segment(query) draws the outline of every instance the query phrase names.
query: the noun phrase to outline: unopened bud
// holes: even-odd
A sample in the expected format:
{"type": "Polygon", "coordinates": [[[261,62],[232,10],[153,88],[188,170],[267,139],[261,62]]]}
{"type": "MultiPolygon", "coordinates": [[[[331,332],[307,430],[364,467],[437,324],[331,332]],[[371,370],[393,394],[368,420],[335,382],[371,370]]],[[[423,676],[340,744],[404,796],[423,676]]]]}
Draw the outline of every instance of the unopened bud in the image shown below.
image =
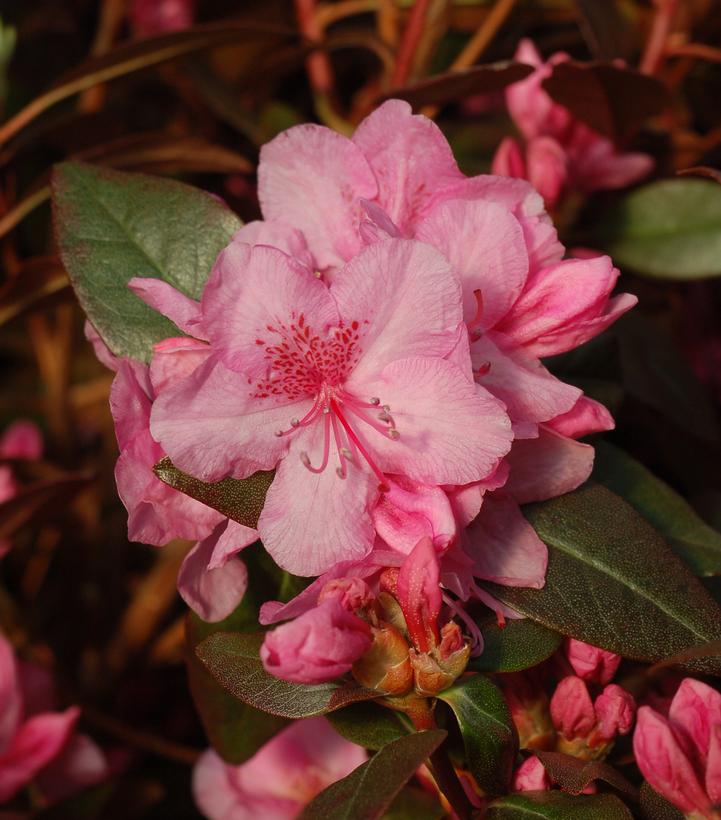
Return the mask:
{"type": "Polygon", "coordinates": [[[451,686],[455,681],[466,669],[471,649],[470,644],[464,641],[459,626],[454,622],[448,622],[441,631],[441,641],[439,646],[424,654],[411,649],[411,661],[414,672],[414,687],[417,694],[426,697],[432,697],[451,686]]]}
{"type": "Polygon", "coordinates": [[[390,623],[381,621],[378,627],[372,627],[373,642],[370,648],[352,667],[353,675],[362,686],[389,695],[403,695],[409,691],[413,682],[413,672],[409,655],[408,643],[398,629],[390,623]]]}
{"type": "Polygon", "coordinates": [[[534,686],[527,676],[522,673],[503,675],[503,692],[519,736],[519,745],[521,749],[546,750],[553,748],[555,740],[555,730],[550,718],[548,697],[539,686],[534,686]]]}

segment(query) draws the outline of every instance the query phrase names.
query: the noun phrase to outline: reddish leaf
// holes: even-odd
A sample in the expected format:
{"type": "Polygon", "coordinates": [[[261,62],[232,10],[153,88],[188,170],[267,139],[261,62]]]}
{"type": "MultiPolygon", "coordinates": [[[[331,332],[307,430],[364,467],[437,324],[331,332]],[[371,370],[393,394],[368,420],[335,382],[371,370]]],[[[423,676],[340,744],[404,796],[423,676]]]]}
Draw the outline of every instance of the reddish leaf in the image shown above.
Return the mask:
{"type": "Polygon", "coordinates": [[[572,794],[579,794],[591,783],[595,780],[602,780],[612,786],[620,792],[634,800],[638,800],[638,791],[627,779],[611,766],[599,760],[584,761],[560,752],[536,751],[535,753],[546,769],[552,780],[564,790],[572,794]]]}

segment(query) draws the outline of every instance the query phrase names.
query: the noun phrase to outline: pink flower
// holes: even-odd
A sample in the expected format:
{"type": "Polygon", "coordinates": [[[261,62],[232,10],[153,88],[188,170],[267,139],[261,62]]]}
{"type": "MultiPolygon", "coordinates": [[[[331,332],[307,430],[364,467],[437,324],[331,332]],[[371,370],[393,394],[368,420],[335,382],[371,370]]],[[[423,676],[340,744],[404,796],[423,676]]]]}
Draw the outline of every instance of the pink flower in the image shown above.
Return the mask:
{"type": "Polygon", "coordinates": [[[136,35],[142,37],[158,35],[169,32],[183,30],[193,25],[195,9],[195,0],[132,0],[129,11],[130,22],[136,35]]]}
{"type": "Polygon", "coordinates": [[[360,559],[373,547],[375,532],[369,511],[388,485],[386,476],[398,474],[428,485],[469,483],[491,474],[510,446],[509,422],[500,403],[469,379],[470,361],[456,352],[465,337],[458,280],[442,256],[428,245],[397,239],[374,243],[336,272],[330,287],[278,249],[234,241],[219,255],[202,299],[202,325],[210,341],[211,357],[188,377],[162,391],[153,406],[150,429],[176,466],[207,482],[229,475],[242,478],[260,469],[277,469],[257,528],[264,545],[279,565],[295,574],[320,574],[339,560],[360,559]]]}
{"type": "Polygon", "coordinates": [[[588,737],[596,723],[596,716],[591,698],[585,683],[580,678],[573,676],[565,677],[558,685],[551,700],[550,707],[551,716],[556,730],[568,740],[588,737]]]}
{"type": "Polygon", "coordinates": [[[515,770],[512,783],[512,791],[516,792],[529,791],[545,791],[551,788],[552,782],[539,758],[532,754],[515,770]]]}
{"type": "Polygon", "coordinates": [[[52,684],[44,670],[29,664],[17,664],[11,645],[0,632],[0,804],[8,801],[26,784],[34,781],[48,801],[58,800],[88,785],[99,782],[107,775],[107,765],[101,751],[89,738],[75,733],[75,726],[80,712],[76,706],[62,712],[54,711],[52,684]]]}
{"type": "Polygon", "coordinates": [[[605,685],[613,678],[621,661],[621,657],[615,653],[595,647],[591,645],[572,638],[567,638],[564,646],[566,656],[576,675],[585,681],[605,685]]]}
{"type": "Polygon", "coordinates": [[[270,740],[247,762],[237,767],[227,764],[210,748],[200,758],[193,771],[193,794],[199,810],[209,820],[257,820],[292,820],[320,792],[365,762],[368,757],[364,749],[341,738],[324,718],[318,717],[294,722],[270,740]]]}
{"type": "Polygon", "coordinates": [[[511,116],[525,140],[525,150],[514,138],[506,138],[500,145],[493,162],[493,173],[529,180],[543,196],[548,206],[553,207],[568,188],[590,193],[595,190],[620,188],[640,180],[652,170],[653,161],[650,155],[618,151],[612,142],[573,117],[567,109],[553,101],[542,87],[543,80],[550,76],[554,66],[569,59],[568,55],[558,52],[545,63],[531,41],[524,38],[516,51],[515,60],[537,68],[529,77],[508,87],[506,91],[506,101],[511,116]]]}
{"type": "Polygon", "coordinates": [[[371,631],[368,624],[345,607],[340,597],[331,597],[293,620],[266,634],[260,654],[265,669],[276,677],[296,683],[310,684],[328,681],[349,672],[353,664],[371,646],[371,631]]]}
{"type": "Polygon", "coordinates": [[[643,706],[639,709],[633,744],[636,761],[644,777],[655,790],[689,816],[711,819],[721,816],[713,807],[721,802],[721,695],[713,688],[687,677],[681,684],[671,703],[668,718],[664,717],[649,706],[643,706]]]}

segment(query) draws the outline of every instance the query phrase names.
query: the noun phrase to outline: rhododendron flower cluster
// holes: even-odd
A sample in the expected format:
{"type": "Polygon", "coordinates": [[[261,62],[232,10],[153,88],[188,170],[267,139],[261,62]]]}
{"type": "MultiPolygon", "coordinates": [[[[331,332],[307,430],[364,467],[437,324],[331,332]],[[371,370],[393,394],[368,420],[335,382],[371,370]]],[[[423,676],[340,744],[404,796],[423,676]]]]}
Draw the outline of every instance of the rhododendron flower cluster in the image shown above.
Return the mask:
{"type": "Polygon", "coordinates": [[[567,53],[557,51],[545,63],[533,43],[524,38],[516,50],[515,59],[536,69],[529,77],[510,86],[506,91],[506,101],[509,112],[524,140],[523,144],[513,137],[505,137],[498,148],[493,161],[493,173],[529,180],[544,198],[547,206],[552,209],[566,192],[572,191],[586,193],[598,190],[621,188],[636,182],[649,174],[655,164],[648,154],[619,151],[611,141],[575,118],[570,111],[554,101],[542,87],[543,80],[550,76],[555,66],[571,59],[567,53]]]}

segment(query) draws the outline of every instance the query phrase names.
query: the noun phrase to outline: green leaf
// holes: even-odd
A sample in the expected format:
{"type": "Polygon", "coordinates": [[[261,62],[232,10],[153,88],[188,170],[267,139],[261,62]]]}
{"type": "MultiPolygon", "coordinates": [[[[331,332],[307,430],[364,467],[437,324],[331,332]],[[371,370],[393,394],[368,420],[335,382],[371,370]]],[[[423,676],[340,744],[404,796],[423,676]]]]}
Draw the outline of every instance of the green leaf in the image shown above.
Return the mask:
{"type": "Polygon", "coordinates": [[[365,820],[375,820],[383,815],[403,787],[414,774],[420,765],[438,748],[448,734],[442,729],[410,734],[392,742],[379,751],[367,762],[319,794],[300,815],[300,820],[365,820]]]}
{"type": "Polygon", "coordinates": [[[484,816],[485,820],[532,820],[537,817],[546,820],[632,820],[633,815],[621,800],[611,794],[572,796],[559,791],[543,791],[541,792],[528,792],[509,795],[491,803],[484,816]]]}
{"type": "Polygon", "coordinates": [[[431,794],[419,788],[407,785],[398,795],[393,802],[389,810],[383,814],[383,820],[439,820],[447,816],[445,809],[441,806],[440,801],[431,794]]]}
{"type": "Polygon", "coordinates": [[[665,537],[675,551],[689,566],[697,576],[706,577],[721,574],[721,534],[704,522],[687,502],[670,487],[621,449],[606,442],[597,442],[593,478],[619,495],[639,512],[665,537]]]}
{"type": "Polygon", "coordinates": [[[352,704],[328,715],[328,719],[339,734],[347,740],[372,750],[379,750],[389,743],[407,735],[412,729],[408,727],[399,713],[372,702],[366,703],[361,702],[352,704]]]}
{"type": "Polygon", "coordinates": [[[682,812],[660,795],[644,780],[640,788],[640,804],[641,816],[646,820],[683,820],[684,816],[682,812]]]}
{"type": "Polygon", "coordinates": [[[173,323],[143,303],[126,285],[133,276],[163,279],[189,297],[199,300],[215,259],[241,225],[240,220],[224,205],[209,194],[176,181],[139,174],[126,173],[75,162],[64,162],[55,167],[52,181],[56,238],[62,260],[79,300],[89,319],[110,349],[118,355],[149,362],[153,344],[167,337],[181,335],[173,323]]]}
{"type": "Polygon", "coordinates": [[[597,227],[596,240],[614,259],[617,264],[648,276],[676,281],[700,279],[715,276],[721,273],[721,187],[715,182],[692,178],[679,178],[654,182],[632,192],[606,212],[597,227]]]}
{"type": "Polygon", "coordinates": [[[610,765],[600,760],[585,761],[560,752],[544,751],[536,750],[535,754],[541,761],[553,782],[559,786],[566,792],[573,794],[579,794],[591,783],[596,780],[602,780],[635,801],[638,799],[638,789],[610,765]]]}
{"type": "Polygon", "coordinates": [[[226,478],[214,483],[203,482],[177,469],[166,456],[154,466],[154,472],[160,480],[177,490],[217,510],[229,518],[248,527],[255,528],[264,505],[266,493],[274,477],[274,471],[259,471],[245,479],[226,478]]]}
{"type": "Polygon", "coordinates": [[[325,714],[355,702],[377,698],[377,693],[352,684],[329,683],[305,686],[282,681],[266,673],[259,657],[259,651],[264,634],[221,633],[212,634],[196,648],[196,653],[210,673],[224,689],[243,702],[272,715],[293,719],[325,714]]]}
{"type": "MultiPolygon", "coordinates": [[[[513,608],[555,630],[636,660],[655,662],[692,646],[721,638],[721,611],[706,591],[654,529],[629,505],[605,487],[589,483],[572,493],[524,508],[525,515],[549,548],[549,563],[545,587],[540,590],[513,588],[492,584],[484,584],[496,596],[513,608]]],[[[713,674],[721,673],[721,666],[716,658],[689,660],[687,668],[713,674]]]]}
{"type": "Polygon", "coordinates": [[[451,707],[458,722],[463,739],[469,769],[483,792],[492,795],[501,794],[506,791],[510,781],[518,747],[517,734],[504,698],[499,689],[484,676],[479,674],[464,679],[454,686],[441,692],[438,696],[451,707]]]}
{"type": "Polygon", "coordinates": [[[242,602],[233,614],[223,621],[213,624],[204,622],[193,613],[189,614],[186,624],[187,666],[190,691],[211,745],[226,762],[235,765],[241,764],[251,757],[288,722],[283,718],[269,715],[240,701],[224,689],[207,670],[195,654],[195,647],[210,635],[223,630],[257,630],[258,624],[257,608],[251,600],[253,587],[252,583],[242,602]]]}
{"type": "Polygon", "coordinates": [[[513,672],[533,667],[550,657],[560,645],[562,638],[560,634],[530,619],[509,619],[503,627],[499,626],[495,618],[490,618],[479,624],[484,640],[484,648],[481,655],[471,659],[468,669],[485,672],[513,672]]]}

